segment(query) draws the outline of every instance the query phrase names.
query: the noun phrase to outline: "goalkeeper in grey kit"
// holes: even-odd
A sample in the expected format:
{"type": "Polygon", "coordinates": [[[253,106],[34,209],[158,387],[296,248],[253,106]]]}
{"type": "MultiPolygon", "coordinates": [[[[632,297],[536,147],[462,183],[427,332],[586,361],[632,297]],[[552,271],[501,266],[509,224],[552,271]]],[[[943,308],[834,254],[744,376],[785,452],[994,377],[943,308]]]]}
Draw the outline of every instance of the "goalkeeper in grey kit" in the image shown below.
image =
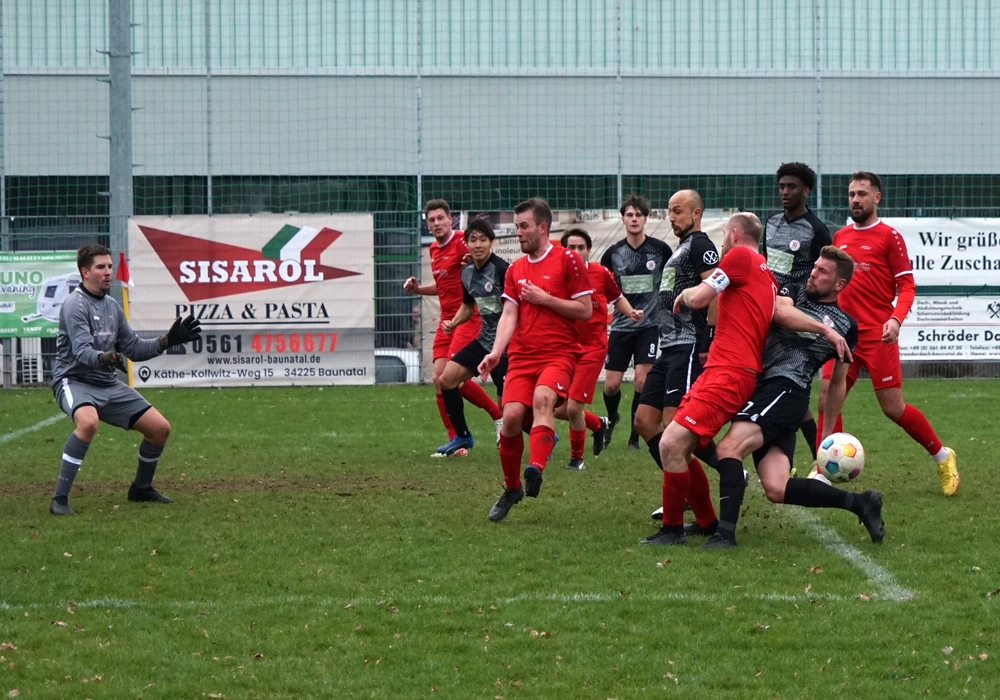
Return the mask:
{"type": "Polygon", "coordinates": [[[65,444],[59,473],[49,511],[55,515],[73,515],[68,496],[100,421],[128,430],[135,429],[145,437],[139,447],[137,472],[127,494],[128,501],[173,502],[151,485],[158,461],[171,430],[169,422],[136,391],[119,380],[115,370],[126,371],[125,358],[139,362],[158,356],[169,347],[190,342],[200,335],[200,323],[192,316],[175,320],[168,333],[158,338],[142,339],[131,329],[118,302],[107,294],[111,286],[113,266],[110,249],[100,245],[84,245],[77,252],[77,264],[82,280],[61,307],[52,385],[57,404],[76,424],[65,444]]]}

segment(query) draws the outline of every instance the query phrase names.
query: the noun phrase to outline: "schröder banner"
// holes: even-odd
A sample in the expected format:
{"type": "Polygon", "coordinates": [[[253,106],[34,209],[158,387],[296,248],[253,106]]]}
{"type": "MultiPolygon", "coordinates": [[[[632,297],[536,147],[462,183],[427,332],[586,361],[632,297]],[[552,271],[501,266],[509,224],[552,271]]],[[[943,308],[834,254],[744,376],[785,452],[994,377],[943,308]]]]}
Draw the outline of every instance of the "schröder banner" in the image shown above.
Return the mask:
{"type": "Polygon", "coordinates": [[[51,252],[0,252],[0,338],[21,337],[57,337],[59,314],[64,301],[80,283],[80,276],[76,266],[76,253],[72,251],[51,252]]]}
{"type": "Polygon", "coordinates": [[[994,361],[1000,357],[1000,299],[990,296],[948,297],[918,296],[899,334],[900,357],[903,361],[963,360],[994,361]]]}
{"type": "Polygon", "coordinates": [[[129,290],[130,323],[139,334],[164,333],[176,317],[192,314],[202,322],[202,338],[134,368],[135,386],[196,386],[374,384],[374,228],[371,214],[289,215],[262,215],[134,217],[129,222],[129,268],[136,287],[129,290]]]}
{"type": "Polygon", "coordinates": [[[916,284],[920,286],[963,286],[1000,285],[1000,219],[974,218],[885,218],[883,222],[899,231],[904,237],[916,284]]]}

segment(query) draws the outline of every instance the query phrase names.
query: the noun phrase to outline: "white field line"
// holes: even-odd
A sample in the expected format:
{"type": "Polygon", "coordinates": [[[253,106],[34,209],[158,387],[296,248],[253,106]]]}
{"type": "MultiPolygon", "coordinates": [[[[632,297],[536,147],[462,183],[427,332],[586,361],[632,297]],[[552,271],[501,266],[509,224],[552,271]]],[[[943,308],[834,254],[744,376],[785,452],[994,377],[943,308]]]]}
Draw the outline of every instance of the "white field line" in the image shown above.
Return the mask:
{"type": "Polygon", "coordinates": [[[4,444],[21,436],[36,431],[53,424],[65,417],[65,414],[59,413],[31,426],[0,435],[0,444],[4,444]]]}
{"type": "Polygon", "coordinates": [[[847,543],[835,532],[823,524],[818,517],[806,509],[794,507],[784,511],[791,517],[806,528],[808,532],[826,548],[834,552],[862,571],[874,583],[879,587],[880,591],[871,596],[897,602],[908,601],[914,597],[915,593],[901,586],[891,573],[873,561],[865,554],[847,543]]]}

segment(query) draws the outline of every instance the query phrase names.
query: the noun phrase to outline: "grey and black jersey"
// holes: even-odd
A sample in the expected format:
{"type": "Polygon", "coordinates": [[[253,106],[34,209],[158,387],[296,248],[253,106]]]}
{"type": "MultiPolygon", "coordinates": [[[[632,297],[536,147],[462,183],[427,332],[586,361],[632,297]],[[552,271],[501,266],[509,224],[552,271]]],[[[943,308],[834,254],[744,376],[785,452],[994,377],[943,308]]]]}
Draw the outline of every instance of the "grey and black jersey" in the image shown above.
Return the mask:
{"type": "Polygon", "coordinates": [[[475,304],[481,318],[481,330],[476,340],[488,351],[492,350],[496,335],[497,326],[502,313],[502,296],[504,288],[505,277],[509,264],[495,254],[491,254],[481,268],[476,268],[475,264],[468,264],[461,270],[461,279],[463,290],[463,303],[475,304]]]}
{"type": "Polygon", "coordinates": [[[659,345],[661,349],[680,345],[699,344],[707,331],[707,309],[693,310],[685,306],[675,315],[672,311],[675,298],[684,290],[699,285],[702,280],[702,273],[712,270],[719,264],[719,255],[715,245],[704,232],[696,231],[687,236],[678,246],[665,265],[659,290],[660,322],[660,334],[659,345]]]}
{"type": "Polygon", "coordinates": [[[806,214],[790,221],[786,219],[784,213],[777,214],[766,220],[763,253],[779,285],[793,284],[805,285],[814,264],[824,246],[831,244],[832,238],[827,226],[811,211],[807,210],[806,214]]]}
{"type": "Polygon", "coordinates": [[[158,356],[161,352],[158,339],[140,339],[126,321],[122,308],[115,299],[107,295],[99,297],[88,293],[81,284],[66,300],[61,308],[53,373],[53,386],[65,378],[95,386],[115,386],[118,381],[115,369],[102,366],[98,360],[100,354],[114,349],[134,361],[143,361],[158,356]]]}
{"type": "MultiPolygon", "coordinates": [[[[836,357],[836,352],[825,337],[812,333],[791,331],[772,324],[766,339],[762,357],[763,371],[759,380],[786,378],[808,391],[814,376],[826,361],[836,357]]],[[[792,298],[797,309],[812,318],[831,327],[843,336],[851,350],[857,344],[858,328],[856,321],[839,307],[836,302],[826,303],[810,300],[806,293],[806,285],[784,285],[778,295],[792,298]]]]}
{"type": "Polygon", "coordinates": [[[610,330],[614,332],[632,332],[658,326],[659,320],[657,292],[660,286],[664,264],[673,255],[670,246],[661,240],[647,236],[638,249],[630,246],[626,237],[606,250],[601,259],[601,265],[611,271],[623,294],[633,308],[644,312],[644,317],[639,323],[635,323],[615,309],[610,330]]]}

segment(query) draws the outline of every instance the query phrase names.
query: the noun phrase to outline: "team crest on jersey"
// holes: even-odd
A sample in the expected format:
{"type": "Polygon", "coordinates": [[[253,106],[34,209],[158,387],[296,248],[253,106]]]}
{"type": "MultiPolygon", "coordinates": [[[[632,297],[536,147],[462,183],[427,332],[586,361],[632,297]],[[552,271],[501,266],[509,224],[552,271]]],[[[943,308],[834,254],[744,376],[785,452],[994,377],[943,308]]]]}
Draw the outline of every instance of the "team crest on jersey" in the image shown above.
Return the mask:
{"type": "Polygon", "coordinates": [[[822,318],[822,323],[827,326],[833,328],[834,326],[834,322],[830,316],[826,315],[822,318]]]}
{"type": "Polygon", "coordinates": [[[486,292],[492,292],[493,288],[493,286],[491,282],[487,282],[484,284],[484,288],[486,292]]]}
{"type": "Polygon", "coordinates": [[[703,263],[710,265],[716,265],[719,261],[719,257],[716,251],[710,250],[703,253],[703,263]]]}
{"type": "Polygon", "coordinates": [[[656,265],[655,261],[650,259],[651,260],[647,260],[646,265],[647,270],[652,271],[655,269],[656,265]]]}
{"type": "Polygon", "coordinates": [[[800,241],[794,239],[789,242],[789,249],[794,252],[799,250],[801,246],[800,241]]]}

